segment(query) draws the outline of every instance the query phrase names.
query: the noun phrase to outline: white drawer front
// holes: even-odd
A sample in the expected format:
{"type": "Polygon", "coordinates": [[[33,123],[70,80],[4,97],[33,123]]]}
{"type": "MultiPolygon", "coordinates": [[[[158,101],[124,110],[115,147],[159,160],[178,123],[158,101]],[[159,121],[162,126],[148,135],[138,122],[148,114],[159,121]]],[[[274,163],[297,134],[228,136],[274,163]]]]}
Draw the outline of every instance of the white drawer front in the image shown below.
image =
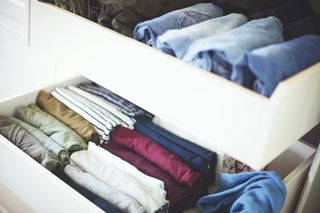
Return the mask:
{"type": "Polygon", "coordinates": [[[0,25],[1,25],[23,36],[25,36],[28,19],[29,9],[29,0],[1,0],[0,3],[0,25]]]}

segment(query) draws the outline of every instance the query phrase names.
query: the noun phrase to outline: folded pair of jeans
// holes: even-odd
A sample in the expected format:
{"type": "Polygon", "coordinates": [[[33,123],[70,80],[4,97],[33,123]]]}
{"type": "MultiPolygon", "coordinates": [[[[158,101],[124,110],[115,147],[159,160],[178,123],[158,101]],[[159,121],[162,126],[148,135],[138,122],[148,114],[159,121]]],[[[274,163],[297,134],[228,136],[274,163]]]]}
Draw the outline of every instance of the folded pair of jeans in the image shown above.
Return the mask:
{"type": "Polygon", "coordinates": [[[233,81],[248,87],[253,87],[254,90],[259,93],[266,96],[271,96],[271,95],[280,81],[284,80],[292,76],[306,68],[320,61],[320,36],[314,35],[307,35],[283,43],[271,45],[266,47],[257,49],[244,55],[241,61],[235,66],[232,78],[233,81]],[[254,84],[250,75],[253,75],[256,79],[254,84]]]}
{"type": "Polygon", "coordinates": [[[193,25],[212,18],[218,17],[223,15],[223,11],[218,7],[210,3],[201,3],[189,7],[178,10],[173,11],[159,17],[139,23],[135,28],[133,34],[133,38],[146,44],[153,47],[157,47],[157,37],[164,33],[168,30],[173,29],[179,29],[193,25]]]}
{"type": "Polygon", "coordinates": [[[164,34],[158,37],[157,42],[156,48],[157,48],[164,52],[177,57],[181,59],[186,55],[191,44],[195,41],[199,39],[221,34],[225,32],[229,31],[240,26],[244,24],[248,21],[247,17],[241,14],[237,14],[233,13],[225,16],[210,19],[194,25],[180,29],[167,30],[164,34]]]}
{"type": "Polygon", "coordinates": [[[277,17],[268,17],[268,18],[253,20],[239,27],[227,32],[218,35],[197,40],[190,45],[188,52],[182,59],[197,66],[227,79],[230,79],[232,71],[233,65],[247,52],[255,49],[284,41],[282,34],[283,32],[283,28],[281,23],[277,17]]]}

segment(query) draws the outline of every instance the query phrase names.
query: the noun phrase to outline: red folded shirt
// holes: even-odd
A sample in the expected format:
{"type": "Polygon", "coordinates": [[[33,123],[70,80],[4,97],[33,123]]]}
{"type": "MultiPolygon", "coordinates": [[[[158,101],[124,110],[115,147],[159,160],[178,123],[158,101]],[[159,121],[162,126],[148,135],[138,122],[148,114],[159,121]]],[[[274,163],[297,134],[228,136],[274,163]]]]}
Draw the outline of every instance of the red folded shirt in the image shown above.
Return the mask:
{"type": "Polygon", "coordinates": [[[152,140],[141,134],[133,130],[128,129],[123,127],[117,127],[112,131],[111,138],[114,142],[127,147],[140,155],[144,157],[163,170],[167,171],[177,181],[188,186],[194,185],[200,178],[200,174],[192,171],[190,167],[181,161],[177,156],[165,149],[161,146],[152,140]]]}

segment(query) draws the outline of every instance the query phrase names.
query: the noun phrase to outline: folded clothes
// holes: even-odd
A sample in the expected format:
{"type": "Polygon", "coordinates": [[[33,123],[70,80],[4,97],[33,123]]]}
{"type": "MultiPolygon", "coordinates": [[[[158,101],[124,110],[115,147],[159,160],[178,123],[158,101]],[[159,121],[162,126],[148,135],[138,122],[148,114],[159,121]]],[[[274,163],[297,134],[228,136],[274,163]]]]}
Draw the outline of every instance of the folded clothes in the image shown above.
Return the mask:
{"type": "Polygon", "coordinates": [[[172,176],[165,171],[161,169],[151,162],[142,156],[139,155],[124,146],[120,145],[116,143],[110,142],[101,146],[107,150],[133,165],[142,172],[150,176],[158,179],[164,182],[165,189],[167,193],[166,199],[170,202],[169,209],[169,213],[177,213],[182,212],[187,209],[195,205],[196,201],[203,195],[207,194],[207,189],[204,184],[200,184],[192,188],[184,186],[176,181],[172,176]]]}
{"type": "Polygon", "coordinates": [[[189,7],[173,11],[153,19],[142,22],[137,24],[133,32],[133,38],[146,44],[153,47],[157,47],[156,45],[157,37],[164,33],[168,30],[175,29],[179,29],[193,25],[204,21],[213,18],[219,17],[223,15],[223,11],[218,7],[210,3],[200,3],[189,7]]]}
{"type": "Polygon", "coordinates": [[[284,23],[288,23],[304,17],[309,16],[313,14],[313,10],[311,5],[309,1],[307,0],[296,0],[267,10],[259,11],[248,16],[252,19],[267,18],[265,17],[273,16],[278,17],[280,21],[284,23]]]}
{"type": "Polygon", "coordinates": [[[73,130],[85,140],[88,142],[88,141],[92,141],[96,143],[100,143],[100,138],[97,132],[94,127],[88,121],[78,114],[60,102],[55,98],[49,94],[44,91],[40,91],[37,96],[36,101],[36,103],[42,110],[51,115],[69,127],[73,130]]]}
{"type": "Polygon", "coordinates": [[[166,171],[175,178],[178,182],[186,185],[191,186],[197,182],[200,178],[200,173],[193,172],[191,168],[180,160],[177,156],[165,149],[155,142],[149,138],[141,134],[136,131],[121,127],[118,127],[113,130],[111,137],[112,141],[121,145],[123,145],[129,148],[135,152],[141,155],[156,165],[160,168],[166,171]]]}
{"type": "Polygon", "coordinates": [[[90,142],[88,148],[88,152],[89,152],[102,162],[105,162],[126,173],[129,174],[138,180],[142,182],[149,192],[156,196],[163,197],[163,199],[166,195],[166,191],[164,189],[164,183],[160,180],[146,175],[138,170],[137,168],[125,161],[113,154],[90,142]]]}
{"type": "Polygon", "coordinates": [[[297,38],[304,35],[311,34],[320,35],[320,24],[319,26],[320,20],[320,13],[318,13],[311,16],[294,21],[290,23],[285,24],[284,26],[285,32],[285,36],[286,40],[291,40],[289,39],[297,38]]]}
{"type": "Polygon", "coordinates": [[[165,196],[155,196],[142,182],[131,175],[119,169],[110,161],[106,158],[102,159],[97,157],[90,152],[84,150],[73,153],[70,158],[73,163],[74,163],[83,170],[91,174],[107,185],[121,192],[130,196],[136,200],[149,212],[153,212],[157,211],[162,212],[166,212],[168,207],[168,203],[165,199],[165,196]]]}
{"type": "Polygon", "coordinates": [[[131,117],[152,117],[152,115],[146,111],[127,100],[104,88],[99,85],[92,82],[88,83],[83,83],[78,85],[79,88],[93,94],[101,97],[105,99],[107,103],[109,103],[115,107],[120,111],[125,114],[131,117]]]}
{"type": "Polygon", "coordinates": [[[74,182],[74,181],[65,174],[63,172],[57,171],[59,172],[54,172],[54,173],[57,177],[63,181],[75,190],[104,211],[108,213],[125,213],[118,208],[114,206],[110,203],[104,199],[100,197],[83,187],[74,182]]]}
{"type": "Polygon", "coordinates": [[[40,130],[41,131],[57,143],[69,151],[69,154],[73,152],[78,151],[81,149],[86,149],[87,145],[84,140],[71,129],[50,115],[44,112],[34,104],[30,104],[29,106],[22,106],[16,109],[15,115],[18,119],[22,120],[27,123],[40,130]]]}
{"type": "Polygon", "coordinates": [[[286,197],[286,188],[281,179],[274,170],[267,172],[248,172],[236,174],[228,174],[220,173],[219,178],[220,188],[216,193],[202,197],[198,202],[198,207],[202,213],[225,212],[233,213],[238,212],[247,212],[266,213],[264,212],[276,213],[280,212],[286,197]]]}
{"type": "Polygon", "coordinates": [[[208,186],[213,181],[213,177],[216,165],[216,153],[212,152],[193,143],[177,136],[162,128],[158,126],[149,120],[138,120],[135,125],[135,129],[146,136],[150,138],[155,142],[156,142],[166,149],[177,155],[182,161],[188,165],[193,169],[198,172],[205,173],[209,177],[208,186]]]}
{"type": "Polygon", "coordinates": [[[250,14],[259,11],[276,7],[282,4],[284,4],[289,2],[292,0],[212,0],[213,3],[219,6],[227,13],[234,12],[246,14],[250,14]]]}
{"type": "Polygon", "coordinates": [[[157,38],[157,43],[156,48],[157,48],[164,52],[177,57],[178,58],[183,58],[187,52],[190,45],[195,41],[199,39],[211,36],[220,34],[228,31],[240,26],[244,24],[248,21],[247,17],[241,14],[231,14],[217,18],[210,19],[194,25],[180,29],[175,29],[166,31],[166,32],[157,38]]]}
{"type": "Polygon", "coordinates": [[[39,141],[18,124],[14,122],[9,119],[0,116],[0,134],[7,138],[10,142],[14,144],[24,152],[50,171],[60,168],[61,166],[60,162],[44,147],[42,145],[39,141]]]}
{"type": "Polygon", "coordinates": [[[79,114],[86,119],[93,125],[94,125],[103,140],[109,140],[110,133],[113,128],[121,124],[121,121],[99,106],[92,102],[75,93],[69,89],[62,88],[57,86],[51,93],[52,95],[64,104],[79,114]]]}
{"type": "Polygon", "coordinates": [[[68,89],[92,102],[101,107],[107,111],[114,117],[120,121],[122,126],[133,129],[133,127],[135,120],[120,111],[115,107],[114,106],[103,99],[86,91],[73,86],[69,86],[68,89]]]}
{"type": "Polygon", "coordinates": [[[242,59],[235,67],[235,68],[232,80],[236,82],[250,87],[252,83],[246,77],[253,74],[257,79],[252,86],[254,90],[259,93],[266,96],[270,96],[280,81],[284,80],[310,66],[320,61],[320,36],[312,35],[299,37],[299,38],[278,44],[271,45],[266,47],[257,49],[249,53],[246,53],[242,59]]]}
{"type": "Polygon", "coordinates": [[[105,184],[98,179],[94,176],[89,173],[83,171],[76,166],[72,166],[68,165],[64,169],[65,174],[66,174],[76,183],[100,197],[104,199],[108,202],[121,210],[121,211],[131,213],[146,213],[146,211],[137,201],[123,193],[122,193],[115,189],[105,184]]]}
{"type": "Polygon", "coordinates": [[[55,156],[59,159],[62,165],[65,165],[69,163],[69,156],[68,151],[49,137],[42,132],[36,128],[18,119],[12,117],[8,119],[16,123],[24,129],[30,134],[34,137],[41,143],[43,147],[47,149],[55,156]]]}
{"type": "Polygon", "coordinates": [[[232,67],[241,57],[246,52],[268,45],[278,43],[283,41],[282,33],[283,31],[281,22],[275,17],[270,17],[263,19],[253,20],[239,27],[232,30],[216,36],[208,37],[193,42],[183,60],[190,62],[195,65],[219,75],[229,80],[232,72],[232,67]]]}

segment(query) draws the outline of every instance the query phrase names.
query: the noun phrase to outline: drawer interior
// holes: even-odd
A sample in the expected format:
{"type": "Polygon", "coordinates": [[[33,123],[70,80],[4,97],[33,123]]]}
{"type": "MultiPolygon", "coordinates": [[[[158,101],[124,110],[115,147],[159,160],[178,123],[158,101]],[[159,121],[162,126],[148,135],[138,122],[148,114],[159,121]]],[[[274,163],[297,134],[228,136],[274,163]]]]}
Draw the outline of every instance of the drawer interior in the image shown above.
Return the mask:
{"type": "MultiPolygon", "coordinates": [[[[0,162],[10,161],[10,167],[4,163],[0,164],[1,175],[0,176],[0,183],[4,185],[26,203],[34,210],[40,212],[44,212],[47,208],[51,208],[58,212],[62,212],[67,204],[70,209],[80,212],[102,212],[99,208],[95,206],[63,182],[53,175],[43,167],[0,135],[0,162]]],[[[300,142],[297,142],[284,152],[277,158],[272,161],[268,166],[268,170],[276,170],[283,179],[288,191],[288,195],[284,209],[294,209],[308,171],[313,159],[315,149],[300,142]]],[[[18,96],[4,102],[0,103],[0,109],[1,115],[12,115],[16,107],[34,102],[38,91],[35,91],[30,93],[18,96]]],[[[57,86],[63,86],[72,84],[76,84],[89,80],[83,77],[78,77],[73,79],[69,80],[44,88],[44,90],[49,91],[57,86]]],[[[198,212],[194,209],[187,212],[198,212]]]]}

